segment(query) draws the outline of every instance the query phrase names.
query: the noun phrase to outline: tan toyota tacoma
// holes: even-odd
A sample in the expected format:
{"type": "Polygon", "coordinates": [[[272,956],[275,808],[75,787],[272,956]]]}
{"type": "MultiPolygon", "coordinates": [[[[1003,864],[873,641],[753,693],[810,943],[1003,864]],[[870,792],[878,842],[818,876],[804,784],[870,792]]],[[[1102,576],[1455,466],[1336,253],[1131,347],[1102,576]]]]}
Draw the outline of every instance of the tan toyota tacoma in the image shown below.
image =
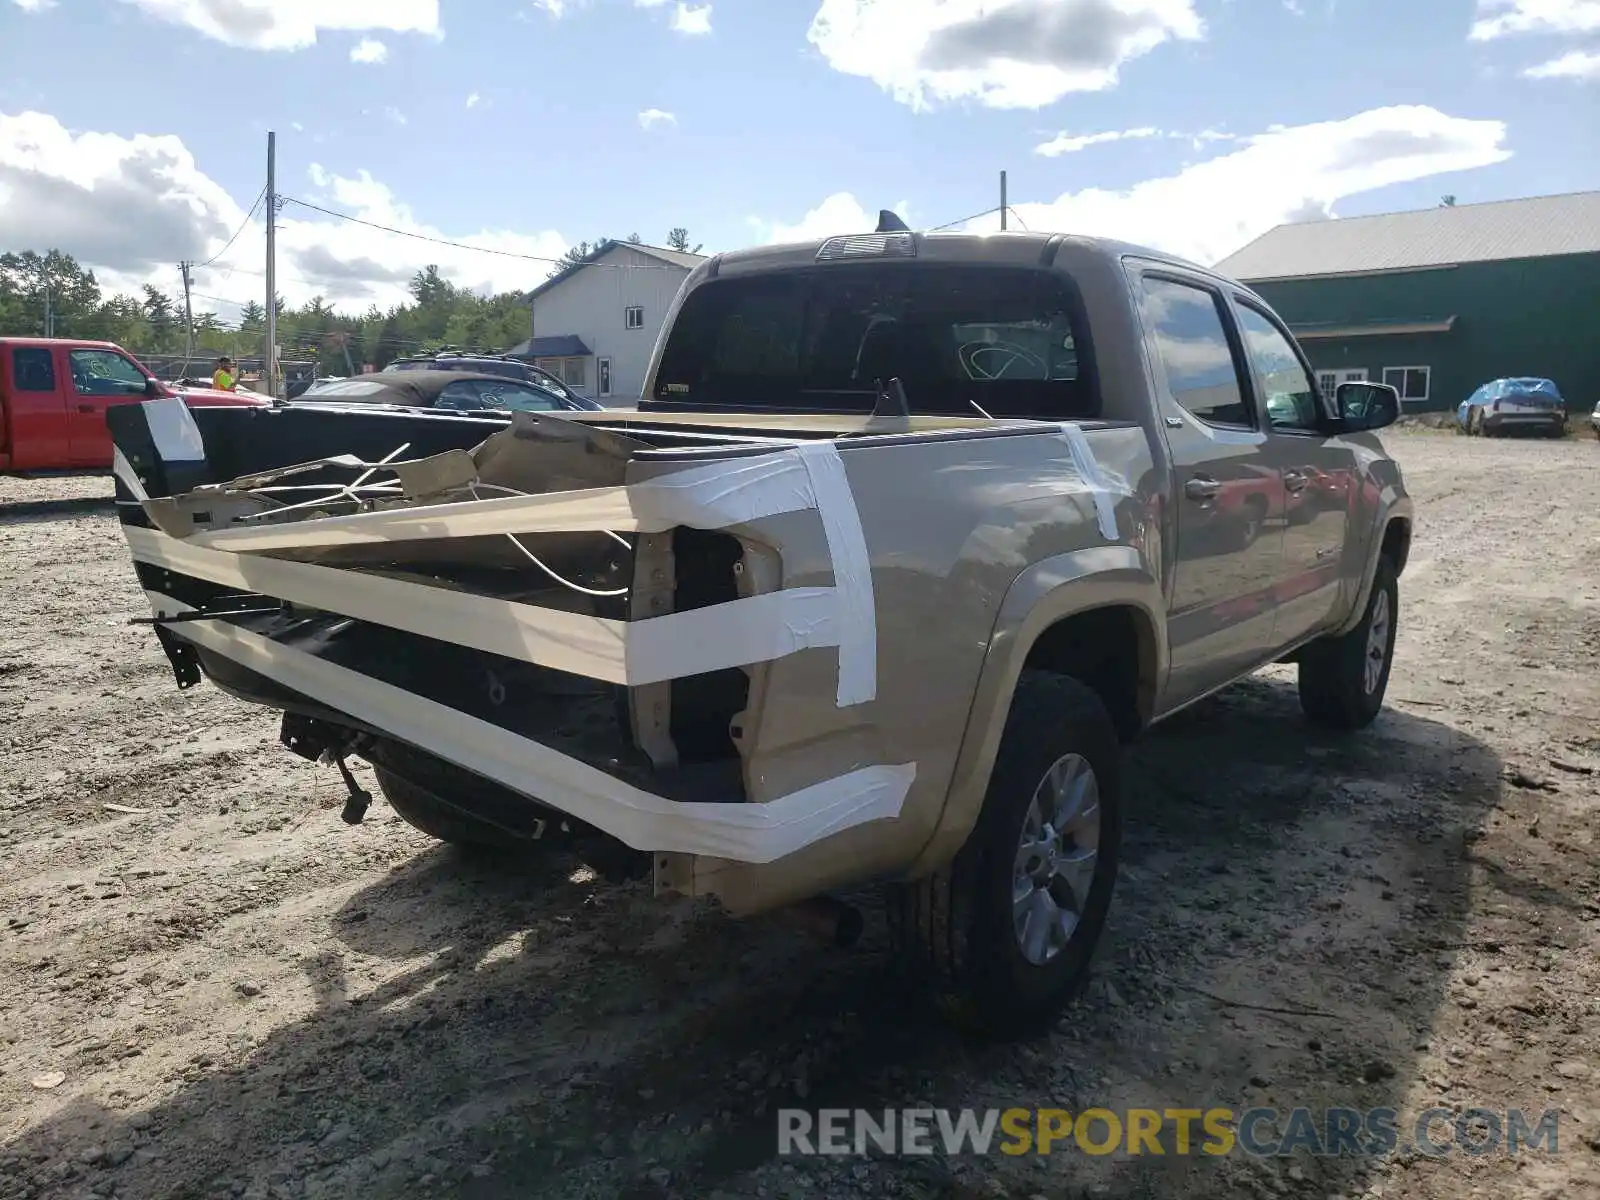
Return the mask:
{"type": "Polygon", "coordinates": [[[1379,713],[1388,679],[1413,511],[1398,469],[1372,433],[1398,416],[1393,388],[1350,382],[1323,396],[1297,344],[1260,296],[1203,268],[1137,247],[1072,236],[915,234],[887,219],[876,233],[717,255],[694,270],[673,304],[637,410],[558,414],[447,412],[336,400],[256,410],[188,408],[162,399],[111,410],[122,524],[158,637],[183,687],[201,680],[282,712],[282,742],[345,773],[352,825],[370,803],[345,761],[364,757],[399,816],[449,843],[525,851],[558,838],[608,873],[650,872],[658,892],[714,896],[736,916],[784,908],[851,915],[831,895],[881,883],[897,940],[947,997],[999,1027],[1051,1014],[1082,980],[1111,902],[1124,811],[1121,754],[1143,729],[1269,662],[1297,661],[1303,710],[1314,723],[1354,731],[1379,713]]]}

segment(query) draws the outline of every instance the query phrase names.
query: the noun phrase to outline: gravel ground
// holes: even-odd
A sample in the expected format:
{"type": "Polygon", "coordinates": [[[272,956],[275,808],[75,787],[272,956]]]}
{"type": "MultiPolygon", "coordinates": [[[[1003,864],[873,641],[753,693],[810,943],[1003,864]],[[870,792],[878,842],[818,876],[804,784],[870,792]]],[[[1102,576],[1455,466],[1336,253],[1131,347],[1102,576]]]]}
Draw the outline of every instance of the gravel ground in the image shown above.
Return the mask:
{"type": "Polygon", "coordinates": [[[109,516],[4,508],[15,500],[109,495],[105,479],[0,480],[0,1199],[25,1197],[1019,1197],[1576,1197],[1600,1194],[1600,568],[1600,448],[1592,442],[1485,442],[1420,431],[1392,435],[1420,511],[1388,709],[1365,735],[1341,741],[1303,725],[1288,668],[1275,668],[1162,726],[1133,750],[1131,828],[1112,924],[1096,978],[1050,1037],[1005,1045],[962,1038],[906,1002],[874,924],[857,952],[821,951],[773,919],[735,924],[692,905],[657,905],[644,886],[615,889],[558,855],[510,866],[477,864],[411,831],[380,802],[360,828],[338,822],[339,778],[277,747],[275,720],[207,687],[179,694],[148,630],[124,622],[146,611],[109,516]],[[1268,1159],[1169,1155],[786,1159],[775,1156],[776,1107],[913,1106],[1392,1106],[1406,1116],[1428,1107],[1560,1110],[1558,1153],[1268,1159]]]}

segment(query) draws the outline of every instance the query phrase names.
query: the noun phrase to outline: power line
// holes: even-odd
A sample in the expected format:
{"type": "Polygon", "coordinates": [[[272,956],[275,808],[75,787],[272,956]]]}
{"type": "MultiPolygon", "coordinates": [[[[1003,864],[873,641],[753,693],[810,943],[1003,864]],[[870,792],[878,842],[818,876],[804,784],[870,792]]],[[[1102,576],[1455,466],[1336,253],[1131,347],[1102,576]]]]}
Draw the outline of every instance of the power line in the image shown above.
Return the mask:
{"type": "Polygon", "coordinates": [[[262,190],[254,201],[242,223],[220,251],[205,262],[196,265],[193,269],[198,269],[208,267],[228,251],[253,218],[265,195],[266,190],[264,185],[262,190]]]}
{"type": "MultiPolygon", "coordinates": [[[[569,258],[534,255],[463,243],[390,226],[326,208],[286,195],[280,195],[280,201],[293,204],[338,219],[392,234],[452,248],[526,261],[555,265],[569,265],[569,258]]],[[[621,270],[643,270],[682,271],[681,267],[663,264],[647,266],[597,262],[583,265],[621,270]]]]}

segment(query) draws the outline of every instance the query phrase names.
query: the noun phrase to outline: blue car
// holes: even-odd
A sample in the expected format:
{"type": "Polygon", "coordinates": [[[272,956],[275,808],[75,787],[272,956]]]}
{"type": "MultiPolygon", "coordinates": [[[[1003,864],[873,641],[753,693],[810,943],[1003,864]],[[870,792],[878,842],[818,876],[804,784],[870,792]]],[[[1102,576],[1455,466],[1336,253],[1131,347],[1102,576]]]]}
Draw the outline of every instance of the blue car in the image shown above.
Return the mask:
{"type": "Polygon", "coordinates": [[[1515,431],[1522,431],[1554,437],[1565,436],[1567,417],[1565,401],[1553,380],[1533,377],[1500,378],[1481,386],[1458,406],[1456,417],[1458,428],[1469,436],[1497,436],[1515,431]]]}

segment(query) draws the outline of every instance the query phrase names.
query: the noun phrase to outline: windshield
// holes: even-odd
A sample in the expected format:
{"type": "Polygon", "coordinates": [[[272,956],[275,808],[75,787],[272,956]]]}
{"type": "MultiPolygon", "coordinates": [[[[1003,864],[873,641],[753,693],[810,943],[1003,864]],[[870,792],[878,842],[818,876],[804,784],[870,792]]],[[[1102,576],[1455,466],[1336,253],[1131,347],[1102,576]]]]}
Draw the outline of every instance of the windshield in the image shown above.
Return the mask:
{"type": "Polygon", "coordinates": [[[901,378],[913,413],[973,414],[974,404],[991,415],[1062,419],[1095,416],[1098,408],[1087,359],[1086,327],[1070,283],[1060,275],[1029,269],[921,264],[839,264],[746,278],[714,279],[690,293],[676,317],[657,373],[652,400],[688,406],[847,411],[871,411],[879,383],[901,378]]]}

